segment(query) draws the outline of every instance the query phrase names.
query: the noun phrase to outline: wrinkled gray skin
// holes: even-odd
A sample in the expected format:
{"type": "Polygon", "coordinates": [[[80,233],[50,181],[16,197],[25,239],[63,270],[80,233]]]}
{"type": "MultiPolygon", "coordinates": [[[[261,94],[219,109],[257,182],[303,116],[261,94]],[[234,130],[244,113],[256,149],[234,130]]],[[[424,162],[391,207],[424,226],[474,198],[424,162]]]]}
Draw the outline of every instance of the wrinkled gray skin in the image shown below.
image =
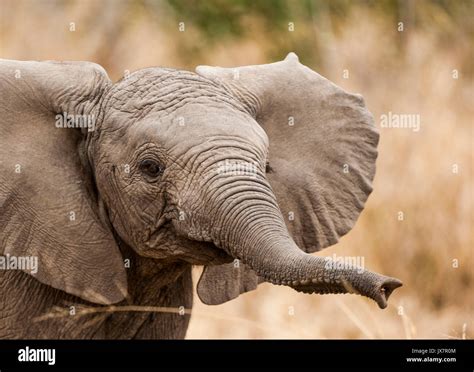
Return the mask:
{"type": "MultiPolygon", "coordinates": [[[[337,239],[326,234],[326,242],[311,250],[295,244],[287,228],[284,192],[276,197],[272,188],[281,189],[276,178],[272,186],[268,179],[284,173],[284,166],[275,167],[269,150],[271,130],[259,125],[259,108],[265,105],[265,99],[241,88],[190,72],[156,68],[142,70],[112,85],[99,68],[87,66],[55,76],[50,70],[25,86],[15,84],[8,75],[19,62],[6,61],[2,73],[2,128],[5,143],[16,142],[16,146],[2,149],[0,236],[3,253],[39,255],[40,271],[36,277],[20,271],[0,271],[0,338],[184,338],[189,319],[188,315],[142,312],[102,313],[34,321],[56,306],[67,308],[71,306],[136,305],[192,308],[191,264],[206,265],[210,268],[239,259],[262,280],[291,287],[304,293],[358,293],[374,299],[383,309],[392,290],[401,285],[398,280],[357,268],[330,268],[326,259],[306,254],[319,249],[337,239]],[[42,112],[45,108],[50,114],[64,112],[94,115],[97,120],[95,132],[55,128],[42,112]],[[225,160],[255,165],[256,174],[239,174],[221,171],[225,160]],[[11,171],[24,153],[19,148],[48,152],[42,155],[25,157],[24,175],[16,179],[11,171]],[[63,88],[56,80],[82,78],[77,89],[63,88]],[[71,209],[79,212],[78,222],[64,227],[63,219],[71,209]],[[123,269],[122,259],[131,259],[130,269],[123,269]],[[34,212],[35,200],[43,204],[39,213],[34,212]],[[76,208],[73,204],[83,196],[87,201],[76,208]],[[55,139],[49,148],[47,137],[55,139]],[[27,228],[22,221],[33,220],[27,228]]],[[[213,291],[203,286],[202,292],[208,303],[219,303],[234,297],[230,295],[214,300],[213,291]]],[[[336,237],[348,231],[335,223],[331,226],[336,237]]],[[[39,65],[27,65],[25,75],[33,74],[39,65]]],[[[304,224],[290,233],[302,236],[304,224]]],[[[237,294],[251,289],[244,282],[237,294]]],[[[367,185],[361,205],[372,189],[367,185]]],[[[330,225],[322,223],[320,232],[330,225]]],[[[217,277],[225,281],[225,274],[217,277]]]]}

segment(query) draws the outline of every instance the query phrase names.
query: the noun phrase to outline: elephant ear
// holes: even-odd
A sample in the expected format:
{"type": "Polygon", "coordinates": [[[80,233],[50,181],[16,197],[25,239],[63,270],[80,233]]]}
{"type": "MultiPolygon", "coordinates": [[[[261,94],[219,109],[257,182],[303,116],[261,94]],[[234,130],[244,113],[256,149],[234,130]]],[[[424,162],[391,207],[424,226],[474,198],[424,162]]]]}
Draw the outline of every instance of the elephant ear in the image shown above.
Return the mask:
{"type": "Polygon", "coordinates": [[[95,303],[104,304],[116,303],[124,298],[127,292],[126,276],[121,254],[111,232],[101,220],[91,174],[80,148],[84,140],[85,131],[73,128],[58,128],[56,124],[56,114],[78,115],[87,113],[91,115],[102,93],[110,83],[106,73],[100,66],[90,63],[27,62],[0,60],[0,213],[0,254],[7,263],[19,258],[30,264],[19,268],[34,276],[40,282],[95,303]]]}
{"type": "Polygon", "coordinates": [[[221,304],[236,298],[241,294],[255,289],[263,280],[250,268],[236,259],[234,262],[225,264],[205,267],[197,286],[197,292],[200,299],[204,304],[211,305],[221,304]]]}
{"type": "MultiPolygon", "coordinates": [[[[379,136],[372,117],[360,95],[350,94],[302,64],[294,53],[290,53],[284,61],[271,64],[233,68],[226,68],[202,66],[197,67],[197,73],[222,85],[246,106],[249,111],[266,132],[269,138],[269,171],[267,175],[274,192],[290,233],[299,247],[309,254],[334,244],[353,227],[372,189],[371,184],[374,176],[379,136]]],[[[228,272],[227,278],[232,278],[228,268],[222,266],[222,270],[228,272]]]]}

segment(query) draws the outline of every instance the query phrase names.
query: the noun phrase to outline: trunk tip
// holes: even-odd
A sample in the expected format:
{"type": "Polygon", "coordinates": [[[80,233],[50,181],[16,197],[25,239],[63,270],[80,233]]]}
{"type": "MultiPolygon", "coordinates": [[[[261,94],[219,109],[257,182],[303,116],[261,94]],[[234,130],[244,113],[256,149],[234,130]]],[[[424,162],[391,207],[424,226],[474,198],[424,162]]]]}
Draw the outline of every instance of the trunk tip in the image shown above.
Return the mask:
{"type": "Polygon", "coordinates": [[[388,300],[393,291],[397,288],[401,287],[403,284],[401,281],[395,278],[386,278],[380,285],[378,290],[374,299],[378,305],[381,309],[385,309],[388,305],[388,300]]]}

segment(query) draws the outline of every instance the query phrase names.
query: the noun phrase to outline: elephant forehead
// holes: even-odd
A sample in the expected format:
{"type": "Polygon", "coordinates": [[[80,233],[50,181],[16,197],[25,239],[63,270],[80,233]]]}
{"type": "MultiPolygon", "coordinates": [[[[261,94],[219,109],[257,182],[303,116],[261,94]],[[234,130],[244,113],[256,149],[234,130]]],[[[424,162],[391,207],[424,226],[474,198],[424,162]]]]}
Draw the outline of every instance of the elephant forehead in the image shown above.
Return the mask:
{"type": "Polygon", "coordinates": [[[246,111],[241,103],[221,86],[192,72],[160,68],[151,68],[140,70],[114,84],[107,94],[104,103],[106,109],[123,112],[137,119],[142,118],[152,113],[158,113],[169,114],[190,103],[200,103],[210,105],[228,106],[240,111],[246,111]]]}
{"type": "Polygon", "coordinates": [[[214,105],[202,104],[199,102],[194,102],[178,108],[171,113],[164,115],[150,115],[140,123],[139,127],[144,128],[149,137],[155,135],[159,137],[170,145],[174,146],[184,142],[187,144],[196,143],[200,143],[212,140],[213,141],[230,142],[235,143],[239,142],[243,145],[268,147],[268,138],[262,127],[248,114],[226,107],[219,107],[214,105]]]}

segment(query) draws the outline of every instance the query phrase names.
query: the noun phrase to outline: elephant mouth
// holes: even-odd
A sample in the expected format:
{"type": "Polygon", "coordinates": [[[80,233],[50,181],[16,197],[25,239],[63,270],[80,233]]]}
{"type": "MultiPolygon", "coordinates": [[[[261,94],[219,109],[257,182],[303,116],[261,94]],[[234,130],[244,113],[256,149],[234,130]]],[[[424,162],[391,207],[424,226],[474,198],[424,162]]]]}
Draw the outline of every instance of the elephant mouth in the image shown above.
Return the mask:
{"type": "Polygon", "coordinates": [[[199,254],[193,256],[196,263],[192,262],[195,264],[206,265],[218,265],[232,262],[234,259],[234,257],[230,255],[220,248],[214,244],[210,242],[198,242],[189,240],[192,244],[193,247],[189,248],[193,250],[196,249],[200,250],[199,254]]]}
{"type": "Polygon", "coordinates": [[[156,259],[172,259],[181,260],[196,265],[217,265],[231,262],[235,259],[222,249],[218,247],[212,242],[192,240],[178,233],[171,222],[172,221],[168,221],[146,236],[142,244],[141,254],[148,257],[156,259]]]}

